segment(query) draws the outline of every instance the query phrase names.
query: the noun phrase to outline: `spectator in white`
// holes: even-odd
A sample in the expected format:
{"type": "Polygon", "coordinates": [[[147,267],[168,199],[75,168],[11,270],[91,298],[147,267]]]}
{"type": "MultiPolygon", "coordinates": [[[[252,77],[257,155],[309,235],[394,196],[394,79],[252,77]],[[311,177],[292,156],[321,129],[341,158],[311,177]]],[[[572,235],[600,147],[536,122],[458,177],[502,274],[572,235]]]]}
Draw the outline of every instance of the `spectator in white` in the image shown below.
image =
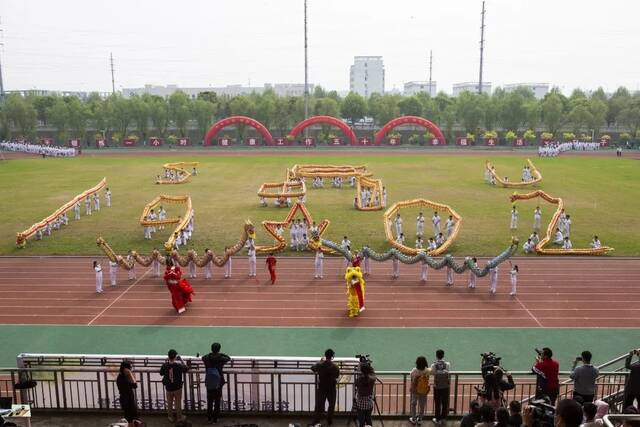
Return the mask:
{"type": "Polygon", "coordinates": [[[336,399],[336,391],[337,381],[340,375],[339,366],[332,361],[336,353],[331,349],[327,349],[324,354],[324,358],[318,363],[312,366],[311,370],[318,375],[316,394],[315,411],[313,425],[319,423],[321,417],[324,413],[325,409],[325,402],[328,402],[327,415],[327,421],[328,425],[332,424],[333,417],[336,399]]]}
{"type": "Polygon", "coordinates": [[[625,387],[625,395],[623,408],[634,405],[634,401],[637,401],[640,407],[640,348],[630,351],[625,361],[625,368],[630,371],[625,387]],[[634,363],[631,363],[634,355],[637,355],[639,360],[634,363]]]}
{"type": "Polygon", "coordinates": [[[433,418],[433,422],[438,425],[444,421],[447,417],[449,409],[450,381],[449,370],[450,372],[450,363],[444,360],[444,356],[445,352],[441,349],[436,351],[436,360],[431,367],[431,373],[433,377],[434,395],[434,407],[435,417],[433,418]]]}
{"type": "Polygon", "coordinates": [[[173,423],[183,421],[187,418],[182,415],[182,398],[183,374],[189,370],[188,366],[183,362],[181,358],[173,348],[168,353],[168,361],[163,364],[160,369],[160,375],[163,377],[162,382],[165,388],[166,402],[166,406],[169,422],[173,423]]]}
{"type": "Polygon", "coordinates": [[[591,364],[592,355],[590,351],[582,351],[581,357],[577,357],[573,362],[570,377],[574,382],[573,398],[579,397],[583,398],[583,402],[593,402],[596,389],[596,380],[599,374],[599,370],[591,364]],[[577,366],[579,361],[581,364],[577,366]]]}
{"type": "Polygon", "coordinates": [[[564,236],[563,249],[572,249],[572,245],[571,241],[570,241],[568,236],[566,236],[565,238],[564,236]]]}
{"type": "Polygon", "coordinates": [[[96,278],[96,292],[98,293],[102,293],[103,291],[102,287],[103,281],[102,267],[101,266],[97,261],[93,261],[93,268],[95,272],[96,278]]]}
{"type": "MultiPolygon", "coordinates": [[[[475,427],[475,425],[481,422],[480,412],[479,411],[480,407],[480,403],[476,400],[472,400],[470,403],[470,412],[463,416],[461,420],[460,427],[475,427]]],[[[519,426],[513,426],[515,427],[520,427],[519,426]]]]}
{"type": "Polygon", "coordinates": [[[597,407],[594,403],[586,402],[583,406],[584,422],[580,427],[599,427],[603,426],[603,419],[596,419],[597,407]]]}
{"type": "Polygon", "coordinates": [[[591,243],[591,247],[595,249],[597,249],[601,247],[601,243],[597,235],[594,235],[593,239],[591,243]]]}
{"type": "Polygon", "coordinates": [[[222,346],[218,343],[211,344],[211,352],[201,358],[205,366],[205,384],[207,391],[207,418],[210,423],[216,423],[220,415],[220,404],[222,396],[222,389],[225,383],[223,368],[231,359],[228,355],[220,352],[222,346]]]}
{"type": "Polygon", "coordinates": [[[523,249],[524,253],[532,253],[535,246],[532,241],[530,237],[523,245],[523,249]]]}
{"type": "Polygon", "coordinates": [[[429,375],[430,371],[428,367],[428,363],[426,357],[420,355],[416,360],[416,365],[412,370],[410,374],[411,383],[410,390],[410,416],[409,421],[413,424],[419,424],[424,414],[427,400],[427,396],[430,390],[429,381],[429,375]]]}
{"type": "Polygon", "coordinates": [[[555,236],[554,238],[554,242],[552,242],[556,245],[563,245],[564,241],[564,238],[562,233],[559,228],[556,228],[555,236]]]}

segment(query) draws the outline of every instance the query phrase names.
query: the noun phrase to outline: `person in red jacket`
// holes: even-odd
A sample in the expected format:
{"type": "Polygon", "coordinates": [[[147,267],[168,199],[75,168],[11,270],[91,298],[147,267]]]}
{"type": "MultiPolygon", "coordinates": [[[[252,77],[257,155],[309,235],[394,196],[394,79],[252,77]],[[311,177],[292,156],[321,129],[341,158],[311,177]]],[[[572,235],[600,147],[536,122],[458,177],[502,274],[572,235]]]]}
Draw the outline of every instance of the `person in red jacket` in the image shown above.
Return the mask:
{"type": "Polygon", "coordinates": [[[268,270],[270,274],[271,284],[274,284],[276,280],[276,272],[275,268],[277,261],[272,252],[266,259],[266,263],[268,270]]]}
{"type": "Polygon", "coordinates": [[[538,354],[532,370],[537,376],[536,399],[542,398],[544,396],[549,396],[550,404],[554,406],[559,393],[559,363],[551,358],[553,354],[551,349],[545,346],[542,351],[536,350],[538,354]]]}
{"type": "Polygon", "coordinates": [[[173,260],[169,257],[166,258],[166,268],[164,276],[164,279],[171,294],[172,304],[178,313],[181,314],[186,311],[186,304],[192,301],[193,288],[192,287],[187,280],[182,278],[182,272],[179,266],[174,264],[173,260]]]}

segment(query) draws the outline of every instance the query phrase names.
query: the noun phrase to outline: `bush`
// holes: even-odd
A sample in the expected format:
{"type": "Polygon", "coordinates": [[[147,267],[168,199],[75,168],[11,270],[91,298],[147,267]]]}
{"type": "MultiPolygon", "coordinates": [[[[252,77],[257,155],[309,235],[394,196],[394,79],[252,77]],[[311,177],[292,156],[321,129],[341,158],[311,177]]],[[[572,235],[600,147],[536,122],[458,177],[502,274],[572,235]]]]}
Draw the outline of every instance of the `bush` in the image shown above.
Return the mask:
{"type": "Polygon", "coordinates": [[[575,140],[575,134],[571,132],[564,132],[563,135],[563,139],[566,141],[571,141],[575,140]]]}
{"type": "Polygon", "coordinates": [[[466,138],[471,140],[475,140],[475,135],[471,133],[467,133],[466,136],[466,138]]]}
{"type": "Polygon", "coordinates": [[[408,139],[409,144],[410,144],[414,145],[418,143],[420,139],[420,136],[417,134],[412,134],[408,139]]]}
{"type": "Polygon", "coordinates": [[[554,136],[553,133],[549,132],[543,132],[540,136],[542,140],[548,141],[552,140],[554,136]]]}
{"type": "Polygon", "coordinates": [[[535,140],[536,139],[536,135],[534,131],[531,129],[528,130],[523,133],[523,137],[526,141],[530,142],[535,140]]]}
{"type": "Polygon", "coordinates": [[[600,136],[600,139],[603,140],[607,141],[607,142],[611,140],[611,136],[607,134],[605,134],[600,136]]]}
{"type": "Polygon", "coordinates": [[[625,132],[625,133],[620,134],[620,140],[623,142],[627,142],[631,140],[631,136],[630,134],[625,132]]]}
{"type": "Polygon", "coordinates": [[[489,139],[494,138],[492,139],[497,139],[498,135],[496,131],[494,130],[490,130],[492,131],[487,131],[484,133],[484,137],[485,139],[489,139]]]}
{"type": "Polygon", "coordinates": [[[509,130],[505,135],[505,139],[510,142],[514,141],[517,137],[517,134],[513,131],[509,130]]]}
{"type": "Polygon", "coordinates": [[[592,136],[584,133],[582,135],[581,133],[580,140],[583,141],[590,141],[592,140],[592,136]]]}

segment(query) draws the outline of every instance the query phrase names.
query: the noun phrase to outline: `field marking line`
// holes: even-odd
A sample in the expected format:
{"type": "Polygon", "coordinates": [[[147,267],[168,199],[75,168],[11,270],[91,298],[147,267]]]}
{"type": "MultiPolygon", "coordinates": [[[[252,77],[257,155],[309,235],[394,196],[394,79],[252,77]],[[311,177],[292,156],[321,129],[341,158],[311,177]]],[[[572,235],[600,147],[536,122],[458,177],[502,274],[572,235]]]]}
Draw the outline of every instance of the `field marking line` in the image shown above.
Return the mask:
{"type": "Polygon", "coordinates": [[[539,327],[544,328],[544,327],[542,324],[531,312],[517,296],[515,296],[516,301],[521,305],[521,306],[529,315],[539,326],[539,327]]]}
{"type": "Polygon", "coordinates": [[[153,268],[149,268],[136,280],[123,292],[115,299],[105,308],[88,323],[87,326],[91,326],[93,323],[95,321],[101,316],[117,302],[134,286],[144,278],[152,269],[153,268]]]}

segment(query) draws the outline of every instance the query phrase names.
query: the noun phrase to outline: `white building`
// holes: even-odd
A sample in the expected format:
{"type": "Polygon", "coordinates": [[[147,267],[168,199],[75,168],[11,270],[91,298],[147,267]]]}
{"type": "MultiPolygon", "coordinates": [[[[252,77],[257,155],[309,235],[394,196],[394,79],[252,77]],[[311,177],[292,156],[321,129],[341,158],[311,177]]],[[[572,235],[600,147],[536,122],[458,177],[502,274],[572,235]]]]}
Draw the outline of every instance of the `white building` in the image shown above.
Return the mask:
{"type": "Polygon", "coordinates": [[[94,93],[98,94],[101,98],[105,98],[111,95],[113,92],[104,92],[94,91],[90,92],[86,91],[74,91],[56,90],[34,89],[27,89],[25,90],[6,90],[5,93],[7,95],[15,94],[19,95],[23,97],[34,96],[49,96],[72,97],[76,97],[82,100],[86,100],[90,95],[94,93]]]}
{"type": "Polygon", "coordinates": [[[512,84],[505,84],[503,87],[504,91],[508,93],[513,91],[518,88],[523,87],[531,90],[533,93],[536,99],[542,99],[549,91],[550,87],[549,83],[514,83],[512,84]]]}
{"type": "MultiPolygon", "coordinates": [[[[457,96],[466,91],[474,93],[478,93],[479,89],[479,82],[464,82],[460,83],[453,84],[453,97],[457,96]]],[[[491,82],[482,82],[482,93],[491,94],[491,82]]]]}
{"type": "MultiPolygon", "coordinates": [[[[193,99],[197,98],[198,94],[204,92],[214,92],[220,96],[232,96],[247,95],[253,93],[263,93],[267,90],[273,90],[277,96],[300,96],[304,95],[304,84],[294,83],[282,83],[274,84],[266,83],[263,87],[258,86],[254,87],[238,85],[229,85],[222,87],[181,88],[176,85],[159,86],[146,84],[143,88],[124,88],[122,94],[126,97],[137,95],[149,94],[158,96],[167,97],[179,90],[187,94],[193,99]]],[[[309,93],[313,92],[314,88],[314,84],[309,84],[309,93]]]]}
{"type": "Polygon", "coordinates": [[[385,89],[385,71],[382,56],[354,56],[354,63],[350,68],[350,91],[361,95],[367,97],[374,93],[383,94],[385,89]]]}
{"type": "Polygon", "coordinates": [[[435,97],[437,92],[437,83],[434,81],[431,82],[427,81],[411,81],[404,84],[404,90],[403,94],[406,96],[410,96],[415,95],[421,92],[428,93],[431,97],[435,97]]]}

